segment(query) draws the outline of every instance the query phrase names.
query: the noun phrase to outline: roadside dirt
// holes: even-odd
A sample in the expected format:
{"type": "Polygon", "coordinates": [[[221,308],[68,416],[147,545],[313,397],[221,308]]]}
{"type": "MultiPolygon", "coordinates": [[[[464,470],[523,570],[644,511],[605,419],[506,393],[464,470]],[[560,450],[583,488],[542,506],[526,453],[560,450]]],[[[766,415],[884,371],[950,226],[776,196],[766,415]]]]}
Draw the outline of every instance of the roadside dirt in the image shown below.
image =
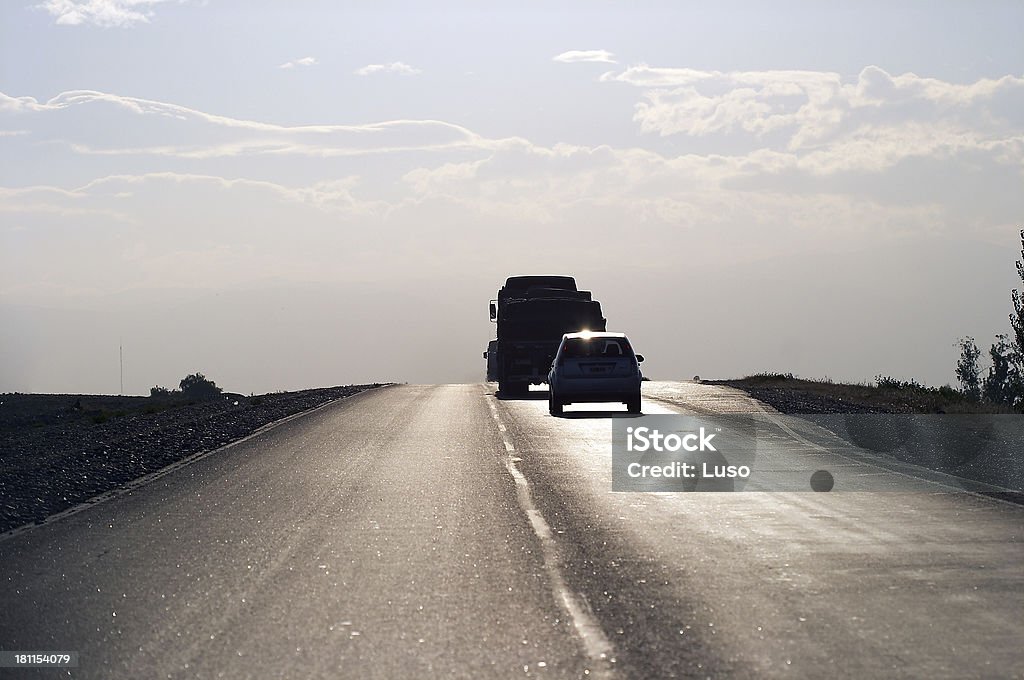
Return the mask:
{"type": "Polygon", "coordinates": [[[193,402],[180,399],[92,395],[0,394],[0,529],[0,533],[27,523],[35,522],[199,452],[211,450],[237,440],[276,420],[376,386],[381,384],[344,386],[250,396],[224,393],[214,400],[193,402]]]}

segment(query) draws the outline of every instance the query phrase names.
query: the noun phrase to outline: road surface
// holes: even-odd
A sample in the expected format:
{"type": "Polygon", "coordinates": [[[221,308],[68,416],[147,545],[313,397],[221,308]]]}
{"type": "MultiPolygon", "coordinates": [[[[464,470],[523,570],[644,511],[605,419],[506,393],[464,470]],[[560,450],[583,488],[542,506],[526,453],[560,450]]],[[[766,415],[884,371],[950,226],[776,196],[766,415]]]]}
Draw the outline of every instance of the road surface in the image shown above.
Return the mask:
{"type": "MultiPolygon", "coordinates": [[[[392,386],[347,398],[204,458],[119,497],[0,541],[0,650],[78,650],[80,665],[69,674],[81,678],[716,677],[1021,677],[1024,671],[1024,508],[837,456],[824,462],[837,473],[835,492],[611,493],[611,420],[627,414],[569,407],[565,418],[550,417],[544,399],[499,400],[490,385],[392,386]],[[891,477],[895,491],[846,491],[870,475],[874,489],[891,477]]],[[[725,388],[682,383],[645,386],[644,413],[720,413],[758,408],[747,397],[725,388]]],[[[789,469],[828,457],[800,435],[782,432],[773,439],[772,465],[789,469]]],[[[69,670],[0,669],[0,677],[59,677],[69,670]]]]}

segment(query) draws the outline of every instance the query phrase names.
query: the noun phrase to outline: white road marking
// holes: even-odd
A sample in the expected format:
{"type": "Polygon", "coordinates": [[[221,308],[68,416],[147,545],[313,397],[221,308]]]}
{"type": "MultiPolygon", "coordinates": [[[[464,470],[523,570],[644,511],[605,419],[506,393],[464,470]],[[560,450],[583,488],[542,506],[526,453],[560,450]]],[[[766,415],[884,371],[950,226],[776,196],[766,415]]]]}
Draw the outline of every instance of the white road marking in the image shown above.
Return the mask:
{"type": "Polygon", "coordinates": [[[507,434],[507,429],[502,422],[493,396],[487,395],[486,399],[493,418],[497,424],[507,453],[505,465],[516,484],[518,501],[540,543],[544,565],[554,593],[569,617],[580,640],[586,655],[594,664],[587,677],[598,678],[612,678],[613,646],[586,605],[584,600],[570,589],[561,571],[562,559],[560,550],[550,526],[533,502],[529,482],[515,464],[520,458],[514,456],[515,448],[507,434]]]}

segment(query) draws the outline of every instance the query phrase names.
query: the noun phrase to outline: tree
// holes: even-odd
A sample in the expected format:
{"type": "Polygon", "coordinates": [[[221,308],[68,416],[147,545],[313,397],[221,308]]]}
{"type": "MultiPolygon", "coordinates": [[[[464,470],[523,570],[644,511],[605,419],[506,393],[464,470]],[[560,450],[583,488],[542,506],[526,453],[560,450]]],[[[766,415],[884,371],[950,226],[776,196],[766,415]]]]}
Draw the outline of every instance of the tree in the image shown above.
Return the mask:
{"type": "Polygon", "coordinates": [[[150,393],[150,397],[157,398],[166,398],[171,396],[172,392],[166,388],[158,385],[151,388],[150,393]]]}
{"type": "Polygon", "coordinates": [[[216,386],[215,382],[207,378],[201,373],[197,373],[188,375],[180,381],[179,386],[184,397],[195,399],[208,399],[216,397],[221,393],[222,389],[216,386]]]}
{"type": "Polygon", "coordinates": [[[1010,320],[1013,331],[1013,350],[1015,367],[1019,375],[1024,373],[1024,296],[1021,291],[1024,290],[1024,229],[1020,231],[1021,241],[1021,252],[1022,260],[1016,261],[1016,268],[1022,283],[1022,289],[1013,289],[1011,296],[1014,310],[1010,315],[1010,320]]]}
{"type": "Polygon", "coordinates": [[[979,361],[982,352],[977,346],[973,337],[965,337],[960,340],[961,356],[956,368],[956,373],[963,394],[974,402],[981,399],[981,387],[979,361]]]}
{"type": "Polygon", "coordinates": [[[1016,261],[1016,269],[1022,284],[1022,289],[1014,288],[1011,295],[1013,310],[1009,316],[1012,332],[1008,354],[1009,366],[1006,389],[1007,393],[1007,399],[1006,403],[1019,409],[1024,409],[1024,292],[1024,232],[1023,228],[1020,233],[1021,241],[1021,260],[1016,261]]]}
{"type": "Polygon", "coordinates": [[[1012,363],[1012,348],[1006,334],[999,334],[989,351],[992,364],[982,386],[985,399],[995,404],[1004,404],[1011,405],[1015,402],[1013,392],[1015,375],[1012,363]]]}
{"type": "MultiPolygon", "coordinates": [[[[1021,281],[1021,288],[1014,288],[1011,293],[1013,310],[1009,316],[1012,332],[1010,336],[999,334],[989,351],[992,363],[980,386],[981,396],[987,401],[1024,410],[1024,228],[1020,231],[1022,260],[1016,261],[1016,269],[1021,281]]],[[[977,359],[980,354],[972,338],[964,338],[960,341],[961,357],[957,364],[956,374],[963,388],[963,393],[969,397],[975,393],[973,386],[977,377],[977,359]]]]}

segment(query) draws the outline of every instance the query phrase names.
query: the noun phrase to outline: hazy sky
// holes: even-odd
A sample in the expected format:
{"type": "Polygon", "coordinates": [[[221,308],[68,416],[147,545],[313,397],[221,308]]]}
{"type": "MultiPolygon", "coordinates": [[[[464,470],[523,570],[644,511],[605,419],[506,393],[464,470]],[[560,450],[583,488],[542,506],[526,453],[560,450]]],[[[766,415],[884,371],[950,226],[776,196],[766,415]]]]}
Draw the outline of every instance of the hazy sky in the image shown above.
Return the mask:
{"type": "Polygon", "coordinates": [[[630,333],[654,378],[727,377],[766,369],[865,381],[880,373],[937,384],[952,381],[958,336],[973,334],[984,347],[1006,328],[1024,205],[1024,2],[815,3],[515,3],[487,11],[477,3],[383,3],[108,0],[10,1],[0,10],[0,391],[118,392],[118,344],[124,343],[126,392],[142,393],[199,369],[229,390],[250,392],[368,381],[459,382],[483,379],[482,351],[493,332],[485,307],[506,275],[524,273],[573,273],[604,305],[610,328],[630,333]]]}

